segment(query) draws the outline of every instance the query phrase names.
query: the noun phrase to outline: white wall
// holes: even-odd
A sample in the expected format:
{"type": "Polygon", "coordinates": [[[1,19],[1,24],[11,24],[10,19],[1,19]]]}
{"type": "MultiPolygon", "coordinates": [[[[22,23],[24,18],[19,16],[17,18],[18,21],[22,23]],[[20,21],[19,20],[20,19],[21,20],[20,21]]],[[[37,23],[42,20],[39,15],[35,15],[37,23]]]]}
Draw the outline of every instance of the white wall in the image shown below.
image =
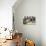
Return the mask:
{"type": "Polygon", "coordinates": [[[6,27],[10,29],[12,28],[12,8],[13,4],[17,1],[15,0],[0,0],[0,27],[6,27]]]}
{"type": "Polygon", "coordinates": [[[42,46],[46,46],[46,0],[42,0],[41,3],[41,34],[42,46]]]}
{"type": "Polygon", "coordinates": [[[14,12],[15,22],[15,28],[20,32],[22,32],[25,38],[28,37],[26,38],[31,39],[35,41],[36,45],[37,46],[41,46],[41,33],[40,35],[41,29],[41,24],[40,26],[41,20],[41,0],[23,0],[23,2],[19,5],[16,7],[16,5],[14,5],[14,10],[13,8],[14,12]],[[24,25],[23,22],[23,17],[25,16],[35,16],[36,18],[36,24],[34,25],[24,25]]]}

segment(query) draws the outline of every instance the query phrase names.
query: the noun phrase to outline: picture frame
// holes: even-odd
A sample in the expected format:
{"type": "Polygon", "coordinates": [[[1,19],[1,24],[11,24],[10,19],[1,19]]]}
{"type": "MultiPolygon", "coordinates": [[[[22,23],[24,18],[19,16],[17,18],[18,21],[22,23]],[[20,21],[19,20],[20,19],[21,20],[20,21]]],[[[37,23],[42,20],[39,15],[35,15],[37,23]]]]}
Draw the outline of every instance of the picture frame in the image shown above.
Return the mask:
{"type": "Polygon", "coordinates": [[[24,16],[23,20],[23,24],[31,24],[31,25],[36,23],[36,17],[34,16],[24,16]]]}

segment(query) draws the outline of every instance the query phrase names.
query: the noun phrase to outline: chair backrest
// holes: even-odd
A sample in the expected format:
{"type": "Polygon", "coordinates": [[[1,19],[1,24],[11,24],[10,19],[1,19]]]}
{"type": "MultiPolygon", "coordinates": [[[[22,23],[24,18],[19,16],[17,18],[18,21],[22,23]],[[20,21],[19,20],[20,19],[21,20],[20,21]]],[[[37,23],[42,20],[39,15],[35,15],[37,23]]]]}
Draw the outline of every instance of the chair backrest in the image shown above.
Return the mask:
{"type": "Polygon", "coordinates": [[[15,33],[15,38],[16,46],[21,46],[22,44],[22,33],[15,33]]]}
{"type": "Polygon", "coordinates": [[[31,40],[26,40],[25,42],[25,46],[35,46],[35,43],[31,40]]]}

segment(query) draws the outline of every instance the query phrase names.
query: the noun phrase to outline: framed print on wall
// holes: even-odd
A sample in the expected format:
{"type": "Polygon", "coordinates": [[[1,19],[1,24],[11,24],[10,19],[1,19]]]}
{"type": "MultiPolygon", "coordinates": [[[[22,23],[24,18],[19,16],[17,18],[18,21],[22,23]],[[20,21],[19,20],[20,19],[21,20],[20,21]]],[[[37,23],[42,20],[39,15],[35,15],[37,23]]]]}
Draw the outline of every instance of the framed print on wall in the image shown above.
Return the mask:
{"type": "Polygon", "coordinates": [[[24,16],[23,20],[23,24],[31,24],[31,25],[36,23],[36,17],[34,16],[24,16]]]}

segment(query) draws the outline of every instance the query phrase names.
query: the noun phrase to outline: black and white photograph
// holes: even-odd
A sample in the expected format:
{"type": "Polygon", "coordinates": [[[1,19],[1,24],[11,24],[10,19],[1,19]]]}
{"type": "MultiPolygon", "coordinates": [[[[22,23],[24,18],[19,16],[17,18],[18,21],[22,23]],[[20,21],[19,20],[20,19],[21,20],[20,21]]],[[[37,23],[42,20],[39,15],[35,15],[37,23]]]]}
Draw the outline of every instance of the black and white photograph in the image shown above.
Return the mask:
{"type": "Polygon", "coordinates": [[[23,24],[35,24],[36,22],[36,17],[32,16],[24,16],[23,20],[23,24]]]}

